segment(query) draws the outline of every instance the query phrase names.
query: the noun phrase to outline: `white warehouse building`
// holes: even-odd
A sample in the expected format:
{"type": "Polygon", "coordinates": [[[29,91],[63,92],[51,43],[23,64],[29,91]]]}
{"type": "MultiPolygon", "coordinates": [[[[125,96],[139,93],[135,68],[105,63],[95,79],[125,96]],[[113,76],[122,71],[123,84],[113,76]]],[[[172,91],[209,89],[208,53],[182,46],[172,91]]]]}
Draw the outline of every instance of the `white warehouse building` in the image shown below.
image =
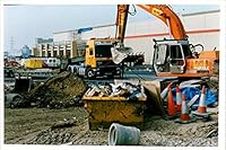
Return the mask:
{"type": "MultiPolygon", "coordinates": [[[[179,17],[181,19],[187,34],[189,38],[190,43],[194,44],[194,45],[198,44],[202,44],[205,50],[211,50],[215,49],[219,50],[220,32],[220,10],[215,11],[201,12],[197,13],[185,14],[179,17]]],[[[154,20],[150,19],[151,20],[140,22],[136,22],[128,23],[125,38],[125,45],[133,48],[135,52],[140,52],[145,53],[145,63],[151,63],[152,58],[153,44],[153,39],[158,39],[169,38],[169,31],[167,27],[161,20],[157,19],[154,20]]],[[[115,25],[108,25],[110,26],[105,26],[97,28],[93,28],[93,30],[86,32],[82,32],[80,36],[82,39],[87,40],[94,37],[102,37],[100,38],[109,37],[115,37],[115,25]]]]}

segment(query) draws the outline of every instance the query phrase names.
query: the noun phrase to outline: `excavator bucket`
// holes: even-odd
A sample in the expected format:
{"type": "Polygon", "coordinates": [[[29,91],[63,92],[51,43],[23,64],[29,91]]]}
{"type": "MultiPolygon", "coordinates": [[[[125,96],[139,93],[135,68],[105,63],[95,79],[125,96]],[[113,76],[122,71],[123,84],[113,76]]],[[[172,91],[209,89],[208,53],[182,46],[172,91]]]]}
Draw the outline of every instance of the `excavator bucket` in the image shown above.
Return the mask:
{"type": "Polygon", "coordinates": [[[118,64],[122,62],[127,56],[127,54],[119,51],[118,48],[115,47],[111,49],[112,57],[113,62],[116,64],[118,64]]]}

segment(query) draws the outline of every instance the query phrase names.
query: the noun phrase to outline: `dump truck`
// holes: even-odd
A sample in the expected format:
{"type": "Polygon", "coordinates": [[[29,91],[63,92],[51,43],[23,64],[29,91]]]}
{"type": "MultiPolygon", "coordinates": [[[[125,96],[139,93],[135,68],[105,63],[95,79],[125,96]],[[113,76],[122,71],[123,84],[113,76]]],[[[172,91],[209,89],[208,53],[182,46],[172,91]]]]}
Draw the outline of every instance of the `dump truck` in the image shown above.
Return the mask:
{"type": "Polygon", "coordinates": [[[93,79],[97,77],[114,77],[121,78],[123,73],[123,67],[122,63],[117,64],[112,61],[112,56],[111,49],[113,48],[113,44],[114,40],[113,39],[105,38],[91,38],[87,43],[85,51],[85,55],[83,59],[82,58],[76,61],[72,62],[73,61],[68,62],[67,69],[68,70],[78,75],[86,77],[90,79],[93,79]]]}

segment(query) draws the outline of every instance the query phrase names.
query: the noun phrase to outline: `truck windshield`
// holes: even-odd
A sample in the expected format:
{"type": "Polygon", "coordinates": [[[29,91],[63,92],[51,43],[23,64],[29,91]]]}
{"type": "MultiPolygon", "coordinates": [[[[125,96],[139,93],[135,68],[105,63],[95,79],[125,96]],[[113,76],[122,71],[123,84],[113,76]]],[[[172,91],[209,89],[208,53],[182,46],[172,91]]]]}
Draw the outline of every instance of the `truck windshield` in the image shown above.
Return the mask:
{"type": "Polygon", "coordinates": [[[110,45],[96,45],[95,48],[95,53],[96,57],[112,57],[111,51],[112,45],[108,44],[110,45]]]}

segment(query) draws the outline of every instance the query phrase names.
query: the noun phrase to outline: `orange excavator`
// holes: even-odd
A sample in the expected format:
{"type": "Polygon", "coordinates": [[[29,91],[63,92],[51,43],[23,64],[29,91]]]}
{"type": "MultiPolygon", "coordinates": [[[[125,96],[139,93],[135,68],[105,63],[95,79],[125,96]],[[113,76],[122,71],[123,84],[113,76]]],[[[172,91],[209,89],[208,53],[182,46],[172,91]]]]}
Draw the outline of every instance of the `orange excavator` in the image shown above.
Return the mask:
{"type": "MultiPolygon", "coordinates": [[[[169,6],[165,5],[159,5],[139,4],[138,7],[150,14],[156,17],[165,23],[169,29],[169,34],[171,39],[154,40],[154,51],[153,60],[152,64],[155,72],[158,77],[198,77],[209,76],[213,74],[216,69],[218,69],[219,57],[219,51],[204,51],[204,47],[200,44],[194,45],[190,44],[183,25],[180,19],[177,15],[169,6]],[[197,46],[201,46],[201,52],[196,51],[197,46]]],[[[118,41],[122,51],[124,47],[123,41],[124,42],[125,33],[129,10],[129,5],[118,5],[117,8],[116,29],[116,33],[115,37],[118,41]]]]}

